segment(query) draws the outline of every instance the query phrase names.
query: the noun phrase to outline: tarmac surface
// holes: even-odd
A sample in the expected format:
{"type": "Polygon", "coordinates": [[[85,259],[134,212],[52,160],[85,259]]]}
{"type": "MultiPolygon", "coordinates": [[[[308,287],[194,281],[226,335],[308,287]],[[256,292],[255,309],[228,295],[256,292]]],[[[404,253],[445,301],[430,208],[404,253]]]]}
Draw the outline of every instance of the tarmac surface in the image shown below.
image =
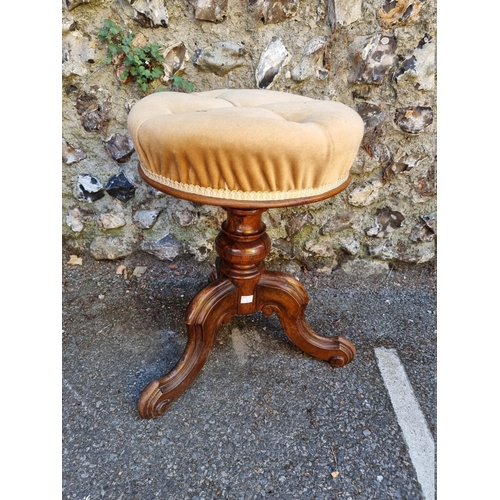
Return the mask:
{"type": "MultiPolygon", "coordinates": [[[[83,257],[82,265],[68,265],[71,256],[63,254],[62,437],[62,499],[107,500],[290,499],[395,499],[432,500],[423,490],[408,445],[377,361],[376,349],[389,349],[398,356],[435,444],[436,440],[436,272],[433,266],[393,269],[385,275],[360,278],[337,270],[328,275],[302,272],[294,274],[308,291],[310,301],[305,314],[310,327],[322,336],[342,335],[356,345],[357,355],[349,365],[337,369],[298,350],[286,337],[275,315],[269,317],[259,314],[235,317],[220,329],[213,350],[195,383],[158,419],[141,420],[136,407],[141,390],[151,381],[167,373],[179,361],[187,338],[183,317],[190,300],[205,284],[212,267],[209,263],[163,262],[144,254],[112,262],[83,257]]],[[[268,269],[286,270],[270,262],[268,269]]]]}

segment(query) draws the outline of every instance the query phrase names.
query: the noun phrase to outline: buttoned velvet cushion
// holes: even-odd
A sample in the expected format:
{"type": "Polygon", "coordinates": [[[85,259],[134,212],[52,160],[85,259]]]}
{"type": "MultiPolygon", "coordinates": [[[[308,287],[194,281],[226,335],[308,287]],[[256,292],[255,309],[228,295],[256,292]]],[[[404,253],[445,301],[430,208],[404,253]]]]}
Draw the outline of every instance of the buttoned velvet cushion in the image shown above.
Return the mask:
{"type": "Polygon", "coordinates": [[[289,200],[319,195],[331,191],[345,183],[349,178],[349,171],[357,153],[364,131],[363,122],[357,113],[347,106],[337,102],[319,100],[283,92],[253,89],[222,89],[198,93],[160,92],[149,95],[136,103],[129,114],[128,129],[138,155],[143,176],[159,188],[166,187],[165,192],[174,192],[177,196],[195,199],[197,195],[214,199],[214,204],[224,204],[224,200],[262,201],[289,200]]]}

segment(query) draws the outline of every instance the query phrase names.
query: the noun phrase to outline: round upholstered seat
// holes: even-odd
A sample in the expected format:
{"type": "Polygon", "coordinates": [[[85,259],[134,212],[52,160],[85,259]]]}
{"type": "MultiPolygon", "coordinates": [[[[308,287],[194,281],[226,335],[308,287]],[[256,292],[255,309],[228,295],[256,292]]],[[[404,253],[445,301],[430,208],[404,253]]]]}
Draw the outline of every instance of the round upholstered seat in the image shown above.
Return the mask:
{"type": "Polygon", "coordinates": [[[319,100],[283,92],[253,89],[223,89],[197,93],[161,92],[152,94],[138,101],[129,113],[128,128],[140,161],[140,173],[147,182],[160,190],[178,197],[198,202],[230,207],[249,206],[275,207],[296,205],[326,198],[345,188],[350,180],[349,172],[358,150],[364,131],[362,119],[354,110],[338,102],[319,100]]]}

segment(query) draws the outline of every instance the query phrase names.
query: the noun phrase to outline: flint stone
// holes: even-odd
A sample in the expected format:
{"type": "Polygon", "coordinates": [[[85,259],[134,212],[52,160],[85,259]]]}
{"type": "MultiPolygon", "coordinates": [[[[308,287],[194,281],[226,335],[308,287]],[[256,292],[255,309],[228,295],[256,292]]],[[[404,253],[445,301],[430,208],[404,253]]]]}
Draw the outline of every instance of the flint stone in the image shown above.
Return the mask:
{"type": "Polygon", "coordinates": [[[397,229],[400,228],[405,218],[402,213],[398,211],[394,211],[387,207],[377,210],[375,214],[375,226],[367,230],[366,233],[369,236],[374,236],[380,238],[385,237],[397,229]]]}
{"type": "Polygon", "coordinates": [[[385,144],[379,143],[366,143],[364,148],[368,155],[376,161],[377,165],[383,165],[387,163],[391,160],[391,153],[389,149],[385,144]]]}
{"type": "Polygon", "coordinates": [[[417,76],[416,59],[414,55],[405,60],[402,65],[400,69],[394,74],[394,79],[397,83],[405,75],[410,75],[417,76]]]}
{"type": "Polygon", "coordinates": [[[364,173],[373,171],[378,165],[374,164],[366,153],[363,146],[358,152],[350,170],[351,174],[359,175],[364,173]]]}
{"type": "Polygon", "coordinates": [[[326,6],[327,24],[333,29],[348,25],[362,18],[361,5],[362,7],[362,0],[326,0],[326,6]]]}
{"type": "Polygon", "coordinates": [[[435,213],[431,213],[431,214],[423,216],[422,215],[422,220],[426,225],[429,229],[435,232],[436,228],[436,215],[435,213]]]}
{"type": "Polygon", "coordinates": [[[255,72],[255,76],[258,88],[265,89],[269,89],[273,86],[281,72],[283,67],[287,64],[291,56],[285,47],[282,41],[277,37],[273,37],[262,54],[255,72]]]}
{"type": "Polygon", "coordinates": [[[344,212],[333,218],[327,221],[325,225],[320,228],[319,233],[322,235],[329,235],[335,232],[341,231],[347,229],[351,227],[351,222],[354,216],[353,212],[344,212]]]}
{"type": "Polygon", "coordinates": [[[90,0],[62,0],[62,6],[69,11],[70,11],[80,5],[84,4],[88,4],[92,1],[90,0]]]}
{"type": "Polygon", "coordinates": [[[96,42],[92,41],[85,37],[78,31],[72,30],[63,35],[62,42],[62,72],[63,76],[67,77],[71,75],[84,76],[89,72],[89,64],[94,63],[96,42]]]}
{"type": "Polygon", "coordinates": [[[390,241],[384,241],[381,243],[373,244],[367,241],[367,247],[369,255],[384,260],[397,260],[399,255],[397,250],[395,249],[390,241]]]}
{"type": "Polygon", "coordinates": [[[395,81],[399,83],[409,77],[415,80],[417,90],[433,90],[435,87],[435,54],[436,48],[431,36],[427,34],[420,41],[412,56],[406,59],[399,70],[394,76],[395,81]]]}
{"type": "Polygon", "coordinates": [[[214,22],[222,22],[227,16],[228,0],[196,0],[195,9],[195,18],[199,20],[209,21],[214,22]]]}
{"type": "Polygon", "coordinates": [[[379,17],[382,28],[388,28],[406,25],[418,19],[423,2],[418,0],[414,1],[412,0],[385,0],[384,4],[379,11],[379,17]]]}
{"type": "Polygon", "coordinates": [[[312,215],[309,213],[297,213],[299,214],[294,214],[287,218],[286,228],[286,232],[289,237],[296,235],[303,227],[310,223],[312,219],[312,215]]]}
{"type": "Polygon", "coordinates": [[[246,51],[243,44],[237,44],[229,42],[216,42],[209,47],[196,51],[193,57],[193,64],[200,69],[211,71],[218,76],[224,76],[234,69],[245,64],[244,58],[246,51]]]}
{"type": "Polygon", "coordinates": [[[300,1],[301,0],[249,0],[249,10],[254,13],[257,20],[261,20],[265,24],[274,24],[282,22],[296,15],[300,1]]]}
{"type": "Polygon", "coordinates": [[[371,276],[385,274],[389,271],[389,265],[386,263],[377,261],[361,259],[353,259],[355,260],[348,261],[342,264],[341,268],[346,274],[360,278],[367,276],[371,276]]]}
{"type": "Polygon", "coordinates": [[[92,202],[94,202],[104,197],[105,193],[102,185],[100,181],[96,178],[89,174],[79,174],[77,180],[77,198],[92,202]]]}
{"type": "Polygon", "coordinates": [[[164,75],[161,80],[167,83],[172,81],[174,75],[178,75],[183,72],[189,59],[187,48],[183,42],[178,43],[167,47],[163,53],[164,61],[163,63],[164,75]]]}
{"type": "Polygon", "coordinates": [[[371,204],[377,200],[378,196],[380,190],[383,185],[379,179],[371,179],[356,188],[352,190],[348,197],[348,203],[354,206],[367,206],[371,204]]]}
{"type": "Polygon", "coordinates": [[[99,260],[116,260],[130,255],[134,252],[136,243],[133,239],[125,237],[124,238],[116,237],[97,236],[90,244],[90,252],[94,259],[99,260]]]}
{"type": "Polygon", "coordinates": [[[341,241],[340,247],[344,252],[352,256],[355,256],[359,254],[361,247],[360,243],[358,241],[354,240],[347,240],[342,242],[341,241]]]}
{"type": "Polygon", "coordinates": [[[281,260],[275,265],[277,266],[275,270],[279,270],[280,271],[296,277],[300,275],[302,271],[301,269],[301,265],[297,262],[293,260],[281,260]]]}
{"type": "Polygon", "coordinates": [[[133,215],[133,220],[140,228],[145,229],[150,229],[155,223],[159,215],[159,211],[155,210],[139,210],[133,215]]]}
{"type": "Polygon", "coordinates": [[[85,224],[84,222],[84,218],[81,212],[78,208],[72,208],[68,213],[66,218],[66,222],[69,227],[76,233],[81,232],[84,228],[85,224]]]}
{"type": "Polygon", "coordinates": [[[370,142],[370,136],[365,134],[364,143],[359,151],[354,163],[351,169],[351,173],[356,174],[363,174],[372,171],[388,164],[391,160],[391,153],[388,147],[384,144],[377,142],[370,142]]]}
{"type": "Polygon", "coordinates": [[[434,242],[414,244],[411,248],[397,249],[393,247],[390,243],[386,242],[380,245],[372,246],[368,245],[369,255],[385,261],[398,261],[416,265],[428,262],[434,259],[435,253],[434,242]]]}
{"type": "Polygon", "coordinates": [[[127,14],[142,26],[147,28],[168,27],[169,17],[166,6],[165,0],[120,0],[122,7],[126,10],[127,14]]]}
{"type": "Polygon", "coordinates": [[[126,222],[124,214],[120,213],[109,213],[107,214],[102,214],[98,217],[97,222],[98,227],[104,231],[121,227],[125,226],[126,222]]]}
{"type": "Polygon", "coordinates": [[[185,227],[191,225],[195,223],[197,218],[196,214],[192,211],[188,209],[183,209],[185,210],[180,210],[176,212],[176,215],[180,226],[185,227]]]}
{"type": "Polygon", "coordinates": [[[426,35],[420,42],[414,53],[417,76],[417,85],[419,90],[433,90],[435,87],[436,47],[435,43],[430,35],[426,35]]]}
{"type": "Polygon", "coordinates": [[[386,114],[382,111],[380,107],[372,103],[366,102],[361,104],[357,107],[357,111],[363,120],[365,128],[365,132],[371,131],[376,127],[380,125],[386,118],[386,114]]]}
{"type": "Polygon", "coordinates": [[[316,5],[314,19],[312,19],[312,23],[310,25],[311,28],[316,27],[316,22],[318,21],[325,20],[327,11],[326,0],[318,0],[316,5]]]}
{"type": "Polygon", "coordinates": [[[417,245],[414,245],[410,248],[401,251],[397,253],[396,259],[409,264],[413,264],[417,265],[432,261],[435,257],[435,249],[434,245],[431,241],[430,243],[421,243],[417,245]]]}
{"type": "Polygon", "coordinates": [[[77,24],[73,17],[65,14],[63,14],[62,17],[62,21],[61,26],[63,35],[64,35],[71,31],[75,31],[77,28],[77,24]]]}
{"type": "Polygon", "coordinates": [[[426,174],[416,180],[415,186],[417,191],[421,196],[426,197],[434,196],[437,192],[436,181],[436,170],[435,165],[431,165],[428,170],[426,174]]]}
{"type": "Polygon", "coordinates": [[[159,199],[163,198],[168,195],[163,192],[159,190],[148,184],[142,184],[145,188],[148,197],[151,197],[159,199]]]}
{"type": "Polygon", "coordinates": [[[417,106],[415,107],[398,108],[396,111],[394,120],[396,125],[404,132],[410,134],[419,134],[426,128],[433,123],[433,112],[432,108],[423,106],[417,106]]]}
{"type": "MultiPolygon", "coordinates": [[[[278,259],[282,259],[284,258],[289,259],[294,258],[294,247],[293,243],[289,240],[283,238],[273,239],[273,243],[271,249],[271,253],[275,253],[278,259]]],[[[272,255],[270,259],[272,261],[272,255]]]]}
{"type": "Polygon", "coordinates": [[[109,109],[109,98],[99,101],[95,93],[97,89],[93,88],[92,93],[84,93],[77,98],[76,103],[77,112],[80,116],[81,122],[85,130],[89,132],[94,131],[99,131],[105,129],[110,119],[109,109]]]}
{"type": "Polygon", "coordinates": [[[70,165],[78,162],[88,157],[83,151],[76,149],[72,147],[62,138],[62,160],[65,164],[70,165]]]}
{"type": "Polygon", "coordinates": [[[383,174],[382,180],[385,183],[389,182],[392,178],[401,173],[410,171],[419,164],[422,159],[421,157],[417,157],[407,155],[391,163],[386,169],[383,174]]]}
{"type": "Polygon", "coordinates": [[[313,272],[317,274],[332,274],[333,270],[339,266],[339,263],[335,257],[321,258],[317,256],[309,258],[306,257],[302,259],[306,269],[313,272]]]}
{"type": "Polygon", "coordinates": [[[381,33],[377,33],[369,37],[364,39],[362,50],[357,50],[354,56],[355,67],[349,78],[350,83],[366,83],[381,84],[384,78],[393,65],[396,46],[396,40],[394,36],[389,36],[381,33]]]}
{"type": "Polygon", "coordinates": [[[181,247],[178,241],[177,241],[172,235],[168,234],[159,240],[150,242],[143,241],[141,245],[141,249],[146,252],[153,255],[160,260],[165,261],[165,260],[172,261],[179,255],[181,247]]]}
{"type": "Polygon", "coordinates": [[[421,217],[421,221],[413,228],[411,233],[409,237],[411,241],[416,242],[427,242],[432,241],[435,237],[435,231],[436,227],[435,222],[435,213],[434,213],[421,217]]]}
{"type": "Polygon", "coordinates": [[[131,156],[134,151],[134,146],[132,140],[128,134],[116,133],[103,142],[107,151],[113,159],[119,163],[123,163],[127,161],[131,156]]]}
{"type": "Polygon", "coordinates": [[[127,178],[123,172],[114,176],[109,179],[106,185],[105,189],[108,194],[113,197],[123,202],[127,202],[128,201],[135,196],[135,192],[136,188],[127,178]]]}
{"type": "Polygon", "coordinates": [[[327,38],[323,36],[319,37],[316,37],[309,41],[304,48],[303,55],[299,63],[291,72],[291,78],[295,81],[303,81],[309,78],[315,77],[319,80],[323,80],[327,78],[329,71],[325,68],[324,63],[327,47],[327,38]]]}
{"type": "Polygon", "coordinates": [[[277,23],[282,22],[296,15],[298,8],[300,0],[265,0],[267,7],[264,14],[264,24],[277,23]]]}
{"type": "Polygon", "coordinates": [[[332,246],[325,243],[309,241],[305,243],[304,248],[306,251],[320,257],[331,257],[335,255],[335,251],[333,250],[332,246]]]}
{"type": "Polygon", "coordinates": [[[429,229],[427,225],[422,221],[413,228],[410,234],[409,239],[414,242],[428,242],[433,240],[435,236],[435,233],[429,229]]]}
{"type": "Polygon", "coordinates": [[[209,242],[206,239],[205,242],[201,244],[197,242],[196,243],[188,242],[186,250],[197,260],[195,261],[201,262],[206,261],[210,256],[211,258],[211,253],[213,249],[209,242]]]}

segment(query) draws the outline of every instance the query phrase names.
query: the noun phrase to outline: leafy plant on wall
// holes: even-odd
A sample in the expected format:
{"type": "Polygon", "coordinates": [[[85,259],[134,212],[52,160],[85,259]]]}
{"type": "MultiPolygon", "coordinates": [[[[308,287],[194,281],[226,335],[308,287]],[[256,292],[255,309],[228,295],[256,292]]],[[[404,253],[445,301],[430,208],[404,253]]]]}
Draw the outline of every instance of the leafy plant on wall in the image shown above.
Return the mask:
{"type": "MultiPolygon", "coordinates": [[[[122,84],[136,84],[145,93],[150,84],[163,75],[163,64],[164,59],[161,53],[161,47],[153,43],[146,43],[145,35],[126,32],[112,20],[108,19],[104,21],[104,26],[98,33],[98,37],[101,42],[107,45],[107,55],[102,64],[112,64],[118,79],[122,84]]],[[[178,90],[188,92],[193,90],[193,84],[176,74],[171,85],[178,90]]]]}

